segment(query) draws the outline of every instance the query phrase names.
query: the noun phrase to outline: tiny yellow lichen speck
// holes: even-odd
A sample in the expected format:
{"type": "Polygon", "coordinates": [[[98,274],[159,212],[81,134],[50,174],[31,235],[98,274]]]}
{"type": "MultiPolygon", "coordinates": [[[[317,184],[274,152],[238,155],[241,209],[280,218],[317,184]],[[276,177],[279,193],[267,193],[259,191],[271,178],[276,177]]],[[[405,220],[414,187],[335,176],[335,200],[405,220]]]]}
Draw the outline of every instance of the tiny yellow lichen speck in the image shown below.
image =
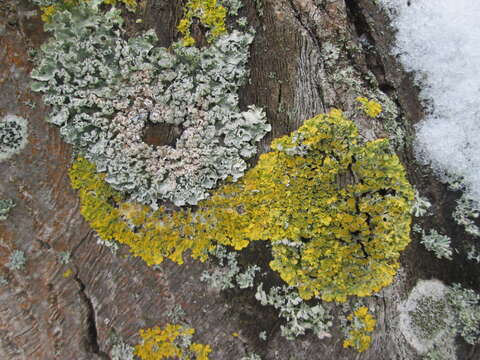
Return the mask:
{"type": "Polygon", "coordinates": [[[366,99],[368,98],[362,97],[357,97],[356,100],[362,104],[362,108],[365,113],[370,117],[375,118],[382,112],[382,106],[378,102],[371,100],[366,99]]]}
{"type": "Polygon", "coordinates": [[[66,270],[63,274],[64,279],[65,278],[69,278],[72,274],[73,276],[73,271],[70,269],[66,270]]]}

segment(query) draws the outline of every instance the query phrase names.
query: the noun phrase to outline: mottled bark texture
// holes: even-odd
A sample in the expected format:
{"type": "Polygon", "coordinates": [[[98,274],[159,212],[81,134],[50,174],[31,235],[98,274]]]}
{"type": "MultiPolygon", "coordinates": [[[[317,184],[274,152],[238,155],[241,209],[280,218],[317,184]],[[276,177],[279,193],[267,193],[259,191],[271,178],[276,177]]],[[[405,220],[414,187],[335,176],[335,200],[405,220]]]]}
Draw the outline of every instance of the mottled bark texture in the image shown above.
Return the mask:
{"type": "MultiPolygon", "coordinates": [[[[71,149],[61,140],[57,128],[47,124],[44,119],[48,111],[39,97],[29,90],[29,73],[32,67],[27,54],[29,49],[38,47],[46,38],[38,15],[27,1],[14,0],[0,2],[0,115],[13,114],[27,118],[29,122],[29,144],[22,154],[0,164],[0,197],[14,199],[17,204],[7,221],[0,222],[0,271],[10,282],[0,289],[0,359],[29,359],[108,359],[112,334],[117,334],[131,344],[138,342],[138,329],[166,324],[166,312],[175,304],[181,305],[191,326],[197,329],[196,341],[210,344],[214,350],[211,359],[239,359],[248,352],[255,352],[265,359],[395,359],[409,360],[418,358],[400,334],[397,325],[397,305],[408,293],[418,278],[438,277],[448,283],[456,281],[478,289],[478,269],[464,265],[464,260],[458,256],[451,262],[436,260],[414,241],[402,258],[403,267],[395,284],[366,301],[377,317],[378,323],[371,348],[361,355],[341,347],[343,338],[338,327],[334,329],[332,338],[320,341],[310,334],[291,343],[280,336],[280,323],[272,308],[262,308],[254,299],[252,291],[217,293],[199,281],[200,274],[209,265],[190,261],[181,266],[166,262],[157,270],[148,267],[139,259],[128,256],[128,251],[122,248],[115,257],[108,249],[96,244],[95,235],[79,214],[79,200],[69,183],[67,172],[72,158],[71,149]],[[28,258],[25,270],[12,272],[5,265],[13,249],[23,250],[28,258]],[[59,264],[57,255],[62,251],[71,251],[73,260],[67,265],[59,264]],[[267,329],[268,339],[262,342],[257,335],[267,329]],[[64,272],[73,269],[73,275],[65,277],[64,272]]],[[[354,99],[365,91],[379,89],[389,96],[398,108],[397,125],[412,135],[412,125],[422,117],[422,110],[411,81],[387,50],[392,37],[384,16],[371,0],[258,0],[263,6],[263,16],[259,15],[254,1],[247,1],[242,13],[257,30],[251,58],[251,82],[241,91],[242,104],[254,103],[265,108],[273,130],[260,146],[265,152],[271,139],[295,130],[305,119],[334,107],[350,111],[355,107],[354,99]],[[336,56],[328,55],[326,44],[331,44],[341,49],[336,56]],[[337,75],[348,68],[348,79],[337,75]]],[[[131,34],[153,26],[157,32],[162,46],[168,46],[177,36],[175,25],[181,16],[181,3],[175,0],[151,0],[137,13],[144,18],[143,24],[136,24],[133,17],[126,25],[131,34]]],[[[457,194],[452,194],[416,165],[408,145],[400,153],[408,167],[412,181],[436,200],[434,223],[442,225],[457,240],[464,235],[447,217],[457,194]]],[[[383,124],[357,115],[355,120],[365,138],[370,139],[387,135],[383,124]]],[[[461,345],[460,359],[480,359],[479,349],[461,345]]]]}

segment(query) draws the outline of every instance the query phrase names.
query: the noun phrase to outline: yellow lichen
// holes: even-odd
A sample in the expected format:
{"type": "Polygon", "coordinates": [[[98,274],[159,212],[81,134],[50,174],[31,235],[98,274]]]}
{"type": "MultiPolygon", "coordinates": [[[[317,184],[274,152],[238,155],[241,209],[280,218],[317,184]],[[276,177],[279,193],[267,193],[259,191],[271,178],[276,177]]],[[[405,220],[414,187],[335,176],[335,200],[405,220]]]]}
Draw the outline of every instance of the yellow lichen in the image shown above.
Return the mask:
{"type": "Polygon", "coordinates": [[[91,226],[103,240],[113,240],[129,246],[131,251],[135,256],[139,256],[149,265],[160,264],[166,257],[177,263],[183,263],[183,253],[187,250],[191,250],[191,256],[202,260],[206,259],[208,250],[213,247],[210,238],[194,238],[192,225],[188,223],[192,216],[189,210],[169,214],[162,208],[154,212],[147,206],[125,202],[121,194],[113,189],[104,181],[105,175],[96,173],[95,165],[82,158],[78,158],[69,172],[73,188],[78,189],[81,202],[81,213],[91,226]],[[133,226],[138,226],[137,230],[133,231],[133,226]],[[119,208],[113,204],[120,204],[119,208]]]}
{"type": "Polygon", "coordinates": [[[167,324],[164,329],[157,327],[140,331],[140,336],[142,340],[141,344],[135,346],[135,355],[144,360],[176,359],[187,360],[208,360],[208,355],[211,351],[210,346],[196,343],[186,344],[181,338],[189,339],[196,331],[192,328],[188,328],[178,325],[167,324]]]}
{"type": "Polygon", "coordinates": [[[362,306],[357,309],[351,314],[347,318],[351,324],[347,339],[343,343],[343,348],[352,347],[359,352],[362,352],[366,350],[370,347],[372,339],[370,335],[374,330],[376,325],[376,321],[374,317],[368,311],[368,307],[362,306]]]}
{"type": "Polygon", "coordinates": [[[272,242],[273,259],[270,264],[289,285],[297,287],[302,298],[307,299],[318,296],[327,301],[345,301],[349,295],[368,296],[391,283],[398,267],[400,253],[410,241],[410,204],[413,199],[413,190],[406,178],[404,169],[396,155],[391,153],[388,141],[383,139],[358,145],[358,131],[354,124],[345,118],[339,109],[306,121],[299,130],[272,143],[273,151],[261,156],[257,165],[236,183],[228,183],[215,191],[210,198],[199,203],[195,211],[187,208],[172,212],[161,208],[154,212],[148,207],[123,201],[121,195],[113,190],[103,181],[104,175],[96,174],[94,166],[81,157],[73,166],[70,172],[73,187],[80,190],[81,212],[103,240],[115,240],[129,246],[134,255],[142,257],[148,265],[159,264],[166,258],[181,264],[187,250],[194,259],[206,260],[208,252],[218,244],[227,245],[239,250],[246,247],[252,241],[263,240],[272,242]]]}
{"type": "MultiPolygon", "coordinates": [[[[58,0],[56,4],[48,6],[42,7],[40,8],[42,12],[41,17],[42,21],[46,23],[50,22],[54,14],[59,11],[68,10],[78,5],[83,1],[87,2],[91,0],[58,0]]],[[[103,0],[104,4],[115,6],[119,3],[123,3],[130,12],[135,12],[137,5],[137,0],[103,0]]]]}
{"type": "Polygon", "coordinates": [[[357,101],[362,104],[361,105],[362,109],[369,117],[376,118],[382,111],[382,106],[378,102],[371,100],[366,99],[368,98],[362,97],[357,97],[356,100],[357,101]]]}
{"type": "Polygon", "coordinates": [[[41,13],[41,18],[43,22],[49,22],[54,13],[57,11],[57,7],[53,5],[45,7],[41,7],[42,15],[41,13]]]}
{"type": "Polygon", "coordinates": [[[66,270],[63,274],[64,279],[65,278],[69,278],[72,274],[73,276],[73,272],[72,269],[70,269],[66,270]]]}
{"type": "Polygon", "coordinates": [[[227,13],[226,8],[216,2],[218,0],[188,0],[184,9],[184,17],[180,21],[177,27],[178,31],[183,35],[182,41],[184,46],[191,46],[195,44],[195,39],[192,37],[190,29],[194,18],[198,19],[202,25],[209,29],[207,36],[207,41],[211,42],[221,35],[226,33],[227,31],[225,20],[227,13]]]}

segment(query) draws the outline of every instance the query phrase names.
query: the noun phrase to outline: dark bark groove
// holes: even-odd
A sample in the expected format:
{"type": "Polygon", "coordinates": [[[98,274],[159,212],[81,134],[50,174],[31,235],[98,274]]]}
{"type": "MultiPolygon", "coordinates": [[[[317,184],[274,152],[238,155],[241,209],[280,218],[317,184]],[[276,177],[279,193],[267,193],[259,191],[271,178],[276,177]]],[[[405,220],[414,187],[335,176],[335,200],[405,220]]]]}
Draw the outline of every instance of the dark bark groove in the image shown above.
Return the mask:
{"type": "Polygon", "coordinates": [[[94,306],[90,298],[87,296],[85,284],[81,280],[77,273],[73,277],[79,286],[79,296],[87,309],[86,324],[87,329],[85,343],[87,352],[100,356],[100,358],[106,360],[110,360],[110,357],[104,352],[100,350],[98,335],[97,331],[96,318],[94,306]]]}

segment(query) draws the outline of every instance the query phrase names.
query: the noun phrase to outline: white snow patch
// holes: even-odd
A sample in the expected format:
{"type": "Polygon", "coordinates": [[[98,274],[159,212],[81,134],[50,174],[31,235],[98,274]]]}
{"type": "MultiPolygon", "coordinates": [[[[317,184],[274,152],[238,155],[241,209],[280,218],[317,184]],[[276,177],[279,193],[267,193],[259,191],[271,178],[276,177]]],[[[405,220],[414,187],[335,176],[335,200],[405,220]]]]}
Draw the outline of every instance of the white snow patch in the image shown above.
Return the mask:
{"type": "Polygon", "coordinates": [[[418,125],[416,146],[419,159],[425,163],[430,163],[442,180],[450,182],[455,179],[461,179],[469,195],[476,201],[480,201],[480,39],[480,1],[464,0],[380,0],[391,16],[394,26],[398,30],[396,47],[393,52],[400,56],[400,60],[409,71],[414,71],[416,80],[422,89],[421,96],[429,106],[428,114],[423,122],[418,125]]]}

